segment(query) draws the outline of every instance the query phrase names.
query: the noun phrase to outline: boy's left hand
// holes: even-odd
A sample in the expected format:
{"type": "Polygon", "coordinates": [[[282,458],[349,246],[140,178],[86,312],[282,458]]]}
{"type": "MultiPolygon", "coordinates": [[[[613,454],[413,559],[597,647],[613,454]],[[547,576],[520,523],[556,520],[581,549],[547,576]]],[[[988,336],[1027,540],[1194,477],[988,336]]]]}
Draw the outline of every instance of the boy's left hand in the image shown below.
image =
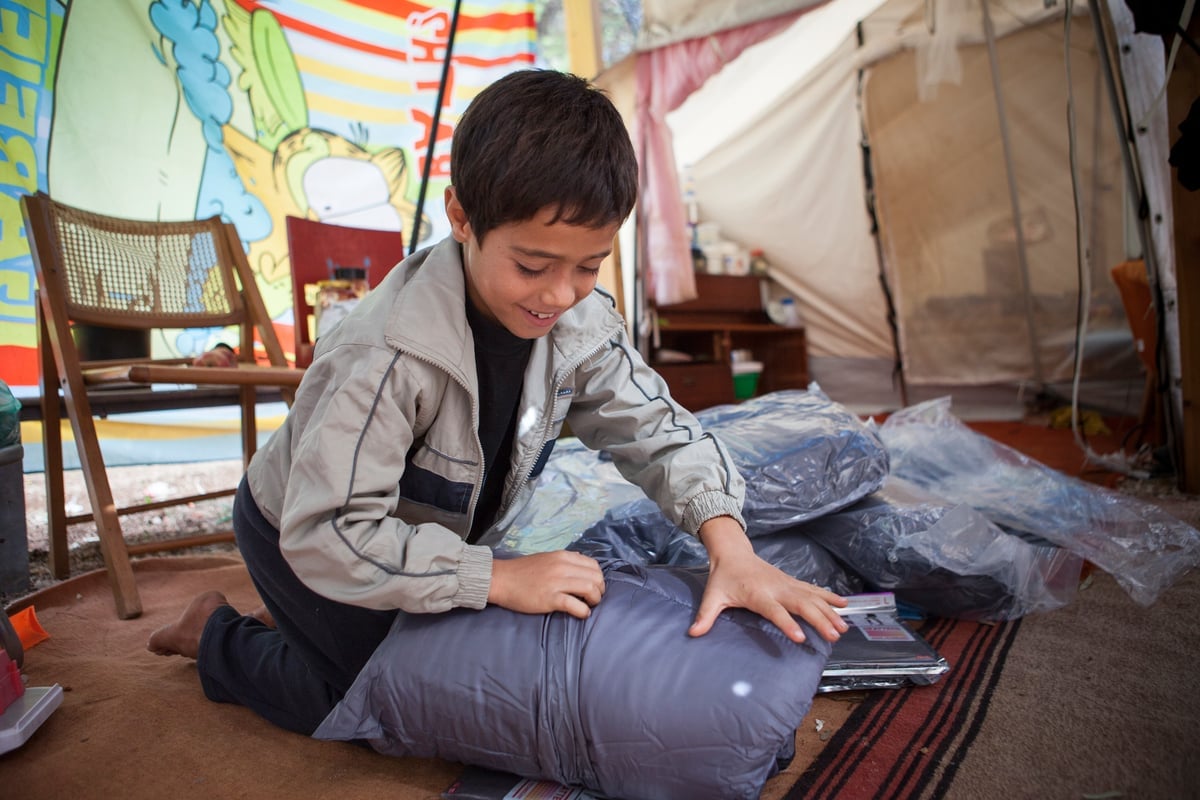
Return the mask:
{"type": "Polygon", "coordinates": [[[793,615],[798,615],[810,624],[828,641],[836,641],[849,627],[837,613],[834,607],[844,607],[848,601],[832,592],[794,578],[758,557],[739,524],[732,517],[717,517],[704,522],[698,533],[710,556],[710,573],[699,610],[688,632],[692,637],[708,633],[722,609],[738,607],[748,609],[771,621],[794,642],[803,642],[806,638],[793,615]]]}

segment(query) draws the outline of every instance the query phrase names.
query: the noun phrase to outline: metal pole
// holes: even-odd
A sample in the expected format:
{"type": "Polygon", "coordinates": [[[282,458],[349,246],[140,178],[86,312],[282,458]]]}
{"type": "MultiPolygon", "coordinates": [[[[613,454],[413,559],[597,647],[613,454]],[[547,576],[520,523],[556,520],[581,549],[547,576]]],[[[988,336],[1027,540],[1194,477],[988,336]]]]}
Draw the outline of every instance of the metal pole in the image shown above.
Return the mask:
{"type": "Polygon", "coordinates": [[[431,131],[417,199],[409,248],[410,255],[416,251],[420,237],[424,203],[431,172],[440,120],[440,116],[451,66],[452,53],[461,6],[461,0],[455,0],[452,13],[446,48],[446,52],[435,105],[433,112],[431,131]]]}

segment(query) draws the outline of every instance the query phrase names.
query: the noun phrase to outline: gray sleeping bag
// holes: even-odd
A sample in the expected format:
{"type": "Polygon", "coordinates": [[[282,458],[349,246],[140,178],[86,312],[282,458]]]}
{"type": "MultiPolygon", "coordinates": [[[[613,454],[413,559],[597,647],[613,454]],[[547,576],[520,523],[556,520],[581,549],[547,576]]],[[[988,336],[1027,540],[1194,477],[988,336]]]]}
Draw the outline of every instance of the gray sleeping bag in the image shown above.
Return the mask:
{"type": "Polygon", "coordinates": [[[762,618],[740,609],[723,612],[708,635],[692,639],[686,633],[700,601],[707,573],[698,569],[606,563],[606,595],[586,621],[563,614],[525,615],[496,606],[431,615],[401,614],[350,690],[313,735],[330,740],[366,739],[379,752],[398,756],[435,757],[578,786],[621,800],[682,800],[758,798],[764,782],[794,755],[794,733],[812,704],[831,646],[803,622],[807,643],[798,646],[762,618]]]}

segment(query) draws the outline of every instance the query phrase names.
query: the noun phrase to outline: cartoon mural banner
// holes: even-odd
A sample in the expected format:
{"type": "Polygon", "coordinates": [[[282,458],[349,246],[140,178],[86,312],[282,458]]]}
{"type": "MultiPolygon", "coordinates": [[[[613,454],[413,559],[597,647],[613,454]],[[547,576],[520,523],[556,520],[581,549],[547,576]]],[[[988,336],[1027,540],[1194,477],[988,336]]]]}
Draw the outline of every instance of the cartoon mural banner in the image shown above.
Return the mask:
{"type": "MultiPolygon", "coordinates": [[[[0,0],[0,380],[17,389],[37,386],[34,274],[18,198],[41,189],[64,203],[100,213],[140,220],[203,218],[218,214],[236,226],[282,340],[291,342],[291,283],[284,218],[289,215],[366,228],[399,229],[411,243],[420,185],[433,139],[419,244],[432,243],[450,232],[442,211],[442,194],[449,181],[449,145],[454,126],[472,97],[503,74],[535,64],[535,19],[532,2],[462,2],[452,48],[448,47],[454,0],[70,0],[0,0]],[[436,132],[433,123],[448,49],[451,55],[436,132]]],[[[195,355],[220,340],[221,330],[189,330],[160,346],[177,355],[195,355]]]]}

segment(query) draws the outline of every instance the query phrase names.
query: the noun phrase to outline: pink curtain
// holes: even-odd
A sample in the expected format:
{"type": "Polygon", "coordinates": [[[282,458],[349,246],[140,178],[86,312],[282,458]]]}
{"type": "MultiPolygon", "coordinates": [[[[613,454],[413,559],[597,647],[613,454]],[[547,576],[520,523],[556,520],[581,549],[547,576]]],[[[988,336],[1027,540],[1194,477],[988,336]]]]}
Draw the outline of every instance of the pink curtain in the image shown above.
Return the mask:
{"type": "Polygon", "coordinates": [[[672,136],[665,116],[683,103],[688,96],[749,46],[773,35],[793,22],[802,11],[764,20],[708,36],[684,41],[638,54],[636,63],[637,99],[635,127],[642,182],[639,212],[641,266],[648,298],[658,306],[697,298],[684,204],[673,152],[672,136]]]}

